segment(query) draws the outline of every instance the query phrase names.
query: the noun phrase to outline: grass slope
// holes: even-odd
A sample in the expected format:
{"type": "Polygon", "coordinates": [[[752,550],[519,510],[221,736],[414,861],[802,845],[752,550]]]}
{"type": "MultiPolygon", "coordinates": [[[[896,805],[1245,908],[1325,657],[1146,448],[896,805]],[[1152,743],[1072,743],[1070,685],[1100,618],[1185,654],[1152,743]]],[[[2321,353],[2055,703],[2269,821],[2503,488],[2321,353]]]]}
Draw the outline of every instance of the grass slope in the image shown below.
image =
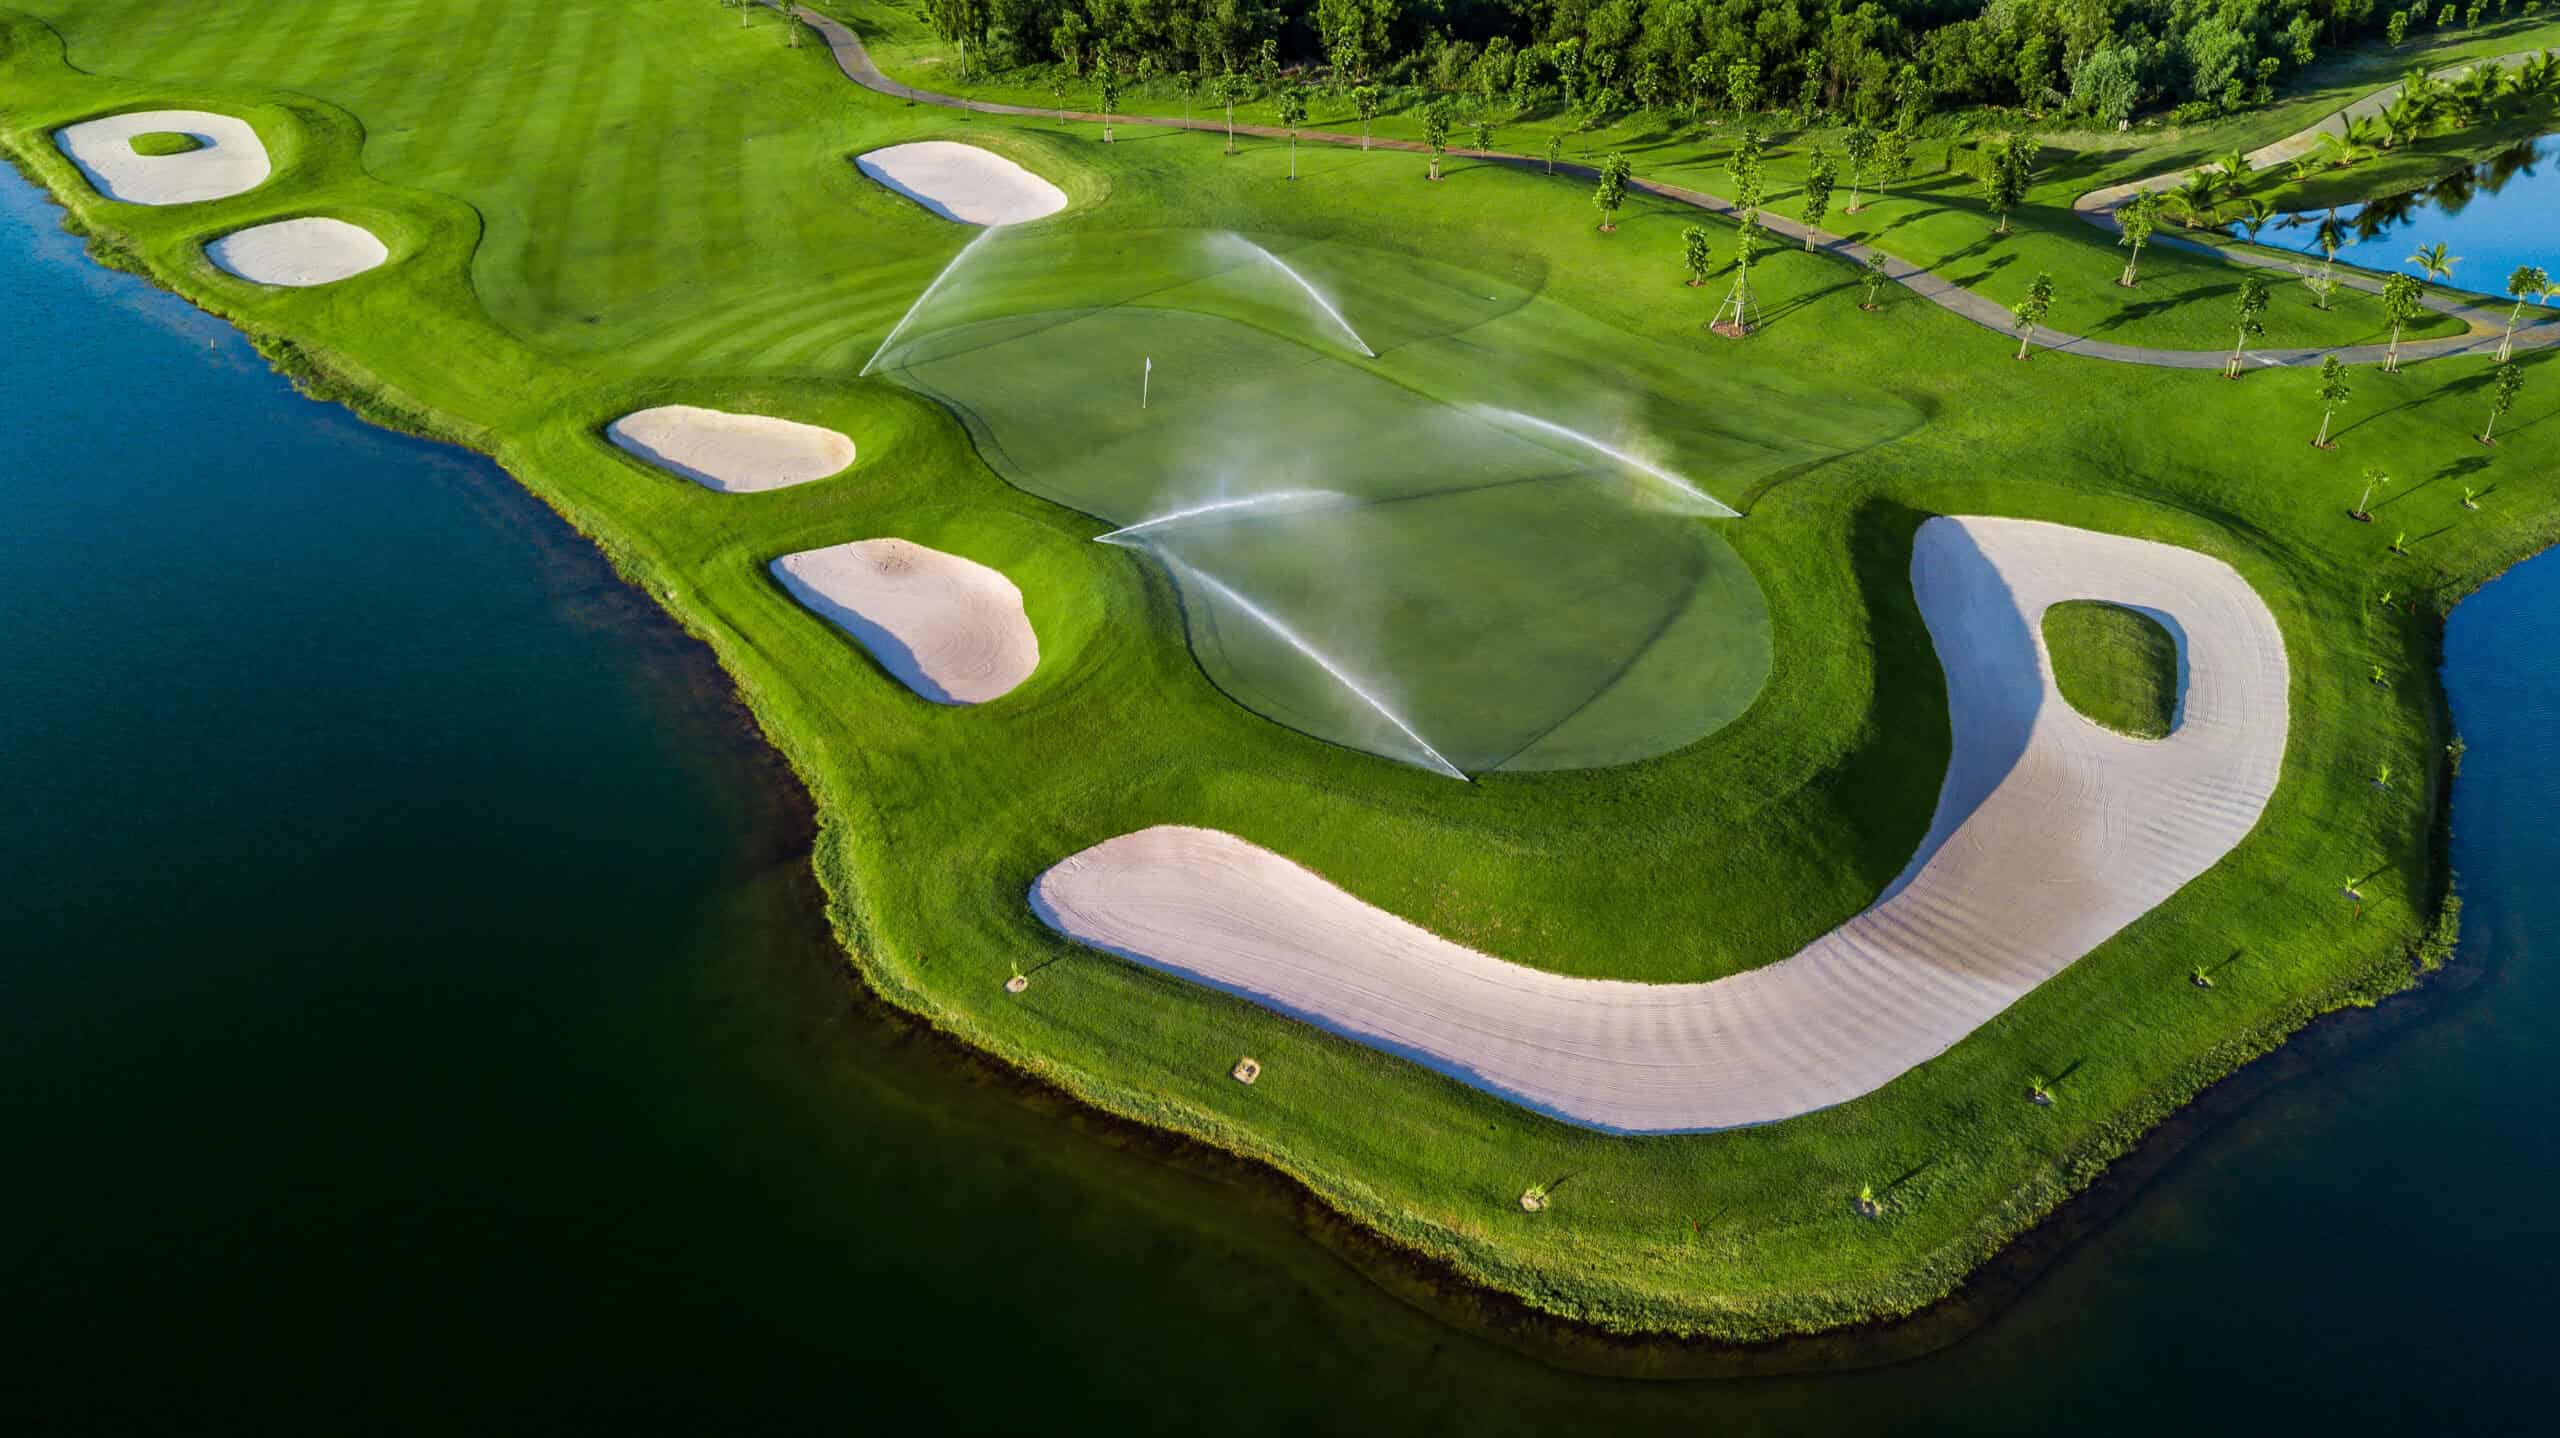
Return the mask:
{"type": "Polygon", "coordinates": [[[2547,449],[2560,388],[2543,356],[2495,451],[2474,444],[2490,367],[2458,359],[2361,374],[2332,455],[2306,443],[2319,418],[2307,376],[2263,372],[2239,381],[2050,358],[2012,365],[2003,340],[1905,296],[1863,315],[1848,271],[1800,253],[1763,262],[1769,328],[1739,345],[1701,334],[1715,292],[1684,288],[1674,261],[1693,212],[1642,202],[1601,236],[1580,186],[1463,162],[1431,186],[1411,156],[1310,149],[1289,186],[1285,148],[1166,133],[1123,140],[913,110],[847,88],[820,51],[698,0],[314,0],[209,9],[129,0],[20,0],[0,13],[0,144],[67,202],[104,259],[140,268],[250,330],[315,391],[493,452],[712,648],[816,799],[829,914],[868,981],[894,1001],[1105,1108],[1265,1159],[1359,1221],[1548,1310],[1602,1325],[1760,1339],[1924,1306],[2188,1095],[2320,1011],[2397,987],[2437,908],[2435,614],[2472,585],[2552,539],[2560,489],[2547,449]],[[1089,543],[1103,523],[1004,482],[950,411],[856,369],[965,236],[852,177],[858,150],[928,135],[991,145],[1059,181],[1077,203],[1054,227],[1099,236],[1203,225],[1387,250],[1531,291],[1556,320],[1451,365],[1447,384],[1573,383],[1576,333],[1680,354],[1651,384],[1665,409],[1728,404],[1734,429],[1812,446],[1723,492],[1749,516],[1722,529],[1767,601],[1768,682],[1736,722],[1675,754],[1620,768],[1451,782],[1297,736],[1227,702],[1189,654],[1172,585],[1129,552],[1089,543]],[[1021,902],[1030,877],[1061,854],[1146,823],[1214,824],[1304,861],[1363,897],[1459,940],[1562,973],[1704,979],[1778,958],[1872,899],[1924,829],[1948,748],[1943,687],[1906,579],[1912,530],[1932,513],[2013,514],[2156,538],[2226,558],[2264,594],[2290,646],[2296,694],[2284,782],[2257,834],[2214,871],[1945,1055],[1857,1104],[1752,1131],[1625,1141],[1550,1123],[1399,1061],[1051,937],[1021,902]],[[961,712],[917,700],[768,578],[776,554],[890,533],[1002,568],[1027,595],[1043,667],[1004,701],[961,712]],[[222,109],[258,126],[278,174],[243,197],[160,211],[100,201],[49,142],[59,124],[140,104],[222,109]],[[606,419],[661,401],[767,412],[841,428],[862,454],[845,476],[767,495],[722,496],[651,470],[602,443],[606,419]],[[367,225],[391,245],[392,264],[319,290],[271,291],[222,275],[200,253],[206,237],[316,209],[367,225]],[[2399,475],[2378,528],[2342,515],[2365,463],[2399,475]],[[2026,1076],[2071,1071],[2072,1102],[2041,1109],[2018,1099],[2026,1076]],[[1517,1193],[1570,1172],[1546,1213],[1522,1213],[1517,1193]],[[2385,792],[2367,781],[2377,755],[2416,779],[2385,792]],[[1854,445],[1825,443],[1847,412],[1869,416],[1854,445]],[[1251,1089],[1225,1077],[1245,1051],[1265,1064],[1251,1089]],[[1850,1211],[1862,1185],[1886,1196],[1881,1221],[1850,1211]],[[2185,976],[2240,950],[2209,993],[2185,976]],[[2345,874],[2362,875],[2362,916],[2336,896],[2345,874]],[[1002,990],[1017,963],[1038,977],[1021,998],[1002,990]],[[2423,613],[2372,604],[2387,584],[2423,613]]]}
{"type": "Polygon", "coordinates": [[[2074,710],[2106,728],[2144,739],[2165,738],[2172,726],[2179,694],[2176,641],[2159,622],[2130,608],[2098,601],[2067,601],[2048,608],[2041,626],[2057,687],[2074,710]]]}

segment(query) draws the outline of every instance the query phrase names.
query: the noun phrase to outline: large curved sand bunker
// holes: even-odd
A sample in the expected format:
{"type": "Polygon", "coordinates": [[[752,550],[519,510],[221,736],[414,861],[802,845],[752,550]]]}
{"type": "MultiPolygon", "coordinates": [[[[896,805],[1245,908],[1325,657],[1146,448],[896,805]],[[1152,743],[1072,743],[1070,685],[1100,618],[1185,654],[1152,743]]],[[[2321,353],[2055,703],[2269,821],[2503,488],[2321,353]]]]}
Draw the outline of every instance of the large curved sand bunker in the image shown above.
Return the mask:
{"type": "Polygon", "coordinates": [[[1034,671],[1039,651],[1018,588],[999,571],[960,557],[895,538],[879,538],[788,555],[773,562],[772,571],[794,598],[854,636],[884,667],[919,694],[940,704],[981,704],[1010,692],[1034,671]]]}
{"type": "Polygon", "coordinates": [[[945,218],[976,225],[1001,226],[1039,218],[1065,209],[1067,197],[1057,186],[1004,157],[972,145],[943,141],[925,141],[890,146],[862,154],[856,162],[865,175],[945,218]]]}
{"type": "Polygon", "coordinates": [[[327,217],[305,217],[249,227],[218,238],[205,246],[208,258],[222,270],[258,283],[283,287],[309,287],[331,283],[377,268],[389,260],[388,250],[379,238],[360,226],[327,217]]]}
{"type": "Polygon", "coordinates": [[[1554,976],[1469,950],[1368,905],[1281,856],[1219,831],[1167,826],[1123,834],[1064,860],[1034,881],[1033,905],[1056,930],[1084,943],[1241,995],[1578,1124],[1636,1133],[1709,1129],[1776,1121],[1857,1098],[1937,1055],[2207,870],[2251,831],[2277,781],[2287,736],[2287,664],[2277,623],[2247,583],[2220,561],[2169,546],[2019,520],[1936,518],[1918,532],[1913,586],[1946,671],[1955,746],[1929,836],[1880,902],[1785,961],[1708,983],[1658,985],[1554,976]],[[2179,640],[2186,685],[2180,724],[2167,739],[2142,742],[2101,729],[2061,701],[2043,649],[2040,618],[2052,602],[2106,599],[2160,616],[2179,640]]]}
{"type": "Polygon", "coordinates": [[[605,431],[611,443],[650,463],[715,490],[732,493],[759,492],[796,485],[838,473],[853,463],[857,452],[851,439],[832,429],[767,416],[744,415],[687,405],[667,405],[636,411],[610,423],[605,431]]]}
{"type": "Polygon", "coordinates": [[[243,193],[266,181],[271,172],[269,157],[254,129],[242,119],[193,109],[130,112],[66,126],[56,133],[57,144],[100,193],[111,199],[145,205],[170,205],[210,201],[243,193]],[[200,147],[177,154],[151,156],[135,151],[134,138],[155,133],[177,133],[195,138],[200,147]]]}

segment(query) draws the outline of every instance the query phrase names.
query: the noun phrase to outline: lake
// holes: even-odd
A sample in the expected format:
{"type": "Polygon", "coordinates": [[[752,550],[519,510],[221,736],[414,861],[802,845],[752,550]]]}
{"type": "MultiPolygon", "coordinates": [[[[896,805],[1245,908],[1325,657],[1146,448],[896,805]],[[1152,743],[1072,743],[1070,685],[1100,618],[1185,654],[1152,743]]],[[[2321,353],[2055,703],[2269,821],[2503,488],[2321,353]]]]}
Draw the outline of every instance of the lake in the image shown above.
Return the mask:
{"type": "Polygon", "coordinates": [[[2530,563],[2463,606],[2447,642],[2453,697],[2470,745],[2455,840],[2471,921],[2455,981],[2302,1045],[1996,1318],[1953,1349],[1886,1369],[1776,1380],[1666,1383],[1575,1376],[1474,1336],[1397,1296],[1286,1189],[1214,1157],[1083,1115],[921,1035],[863,996],[817,917],[806,808],[704,654],[486,460],[379,431],[291,393],[230,330],[136,279],[92,266],[31,188],[0,175],[0,357],[9,523],[0,526],[0,935],[0,1283],[15,1322],[0,1359],[0,1405],[15,1432],[977,1428],[1255,1433],[1764,1432],[2526,1428],[2545,1417],[2550,1236],[2560,983],[2542,960],[2560,921],[2560,770],[2543,760],[2560,701],[2560,561],[2530,563]]]}
{"type": "MultiPolygon", "coordinates": [[[[2507,277],[2520,265],[2538,265],[2560,273],[2560,167],[2550,163],[2560,155],[2560,134],[2522,143],[2420,189],[2337,209],[2349,237],[2337,254],[2341,261],[2377,271],[2408,269],[2404,258],[2418,247],[2441,242],[2460,259],[2452,281],[2457,287],[2495,296],[2504,294],[2507,277]]],[[[2259,235],[2261,242],[2318,256],[2317,230],[2327,210],[2280,216],[2259,235]]]]}

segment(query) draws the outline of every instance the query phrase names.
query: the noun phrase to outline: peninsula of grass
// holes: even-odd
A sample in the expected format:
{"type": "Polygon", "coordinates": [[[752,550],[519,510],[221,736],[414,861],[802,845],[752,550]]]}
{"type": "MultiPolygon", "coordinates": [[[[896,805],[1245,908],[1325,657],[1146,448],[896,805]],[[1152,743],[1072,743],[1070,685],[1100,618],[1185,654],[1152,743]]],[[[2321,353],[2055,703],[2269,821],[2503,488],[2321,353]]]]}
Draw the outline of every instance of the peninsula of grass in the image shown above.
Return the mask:
{"type": "MultiPolygon", "coordinates": [[[[1898,290],[1866,313],[1849,267],[1795,250],[1755,267],[1766,323],[1740,342],[1703,329],[1731,273],[1732,227],[1641,195],[1601,234],[1586,183],[1463,161],[1429,184],[1422,156],[1311,146],[1248,140],[1232,159],[1212,135],[973,119],[860,91],[770,17],[684,0],[177,7],[145,0],[10,0],[0,11],[0,147],[58,197],[104,259],[143,271],[248,331],[311,391],[491,453],[714,651],[817,805],[815,865],[851,963],[889,1001],[1101,1109],[1258,1159],[1408,1249],[1556,1315],[1612,1329],[1760,1340],[1912,1312],[1939,1299],[2189,1097],[2319,1015],[2405,986],[2448,884],[2434,847],[2446,721],[2435,675],[2437,619],[2462,593],[2560,534],[2560,468],[2549,459],[2560,377],[2540,350],[2493,450],[2473,442],[2491,398],[2485,357],[2357,370],[2324,452],[2310,373],[2213,375],[2038,355],[1898,290]],[[1551,391],[1575,422],[1633,428],[1744,518],[1711,522],[1765,602],[1767,675],[1738,717],[1668,754],[1616,767],[1450,779],[1310,738],[1231,703],[1193,657],[1177,585],[1142,553],[1091,543],[1109,524],[1007,482],[1043,457],[993,454],[956,411],[863,364],[971,235],[862,178],[853,156],[926,137],[987,145],[1062,186],[1072,203],[1035,232],[1090,259],[975,297],[994,312],[1126,305],[1176,233],[1250,235],[1377,325],[1391,383],[1447,404],[1551,391]],[[1776,961],[1876,899],[1926,831],[1950,748],[1945,687],[1908,578],[1915,530],[1934,514],[2022,516],[2168,542],[2226,560],[2266,600],[2289,651],[2293,741],[2257,831],[2203,877],[1944,1054],[1856,1102],[1762,1128],[1630,1140],[1548,1120],[1410,1063],[1056,937],[1025,902],[1031,879],[1061,857],[1131,829],[1173,822],[1228,830],[1450,939],[1554,972],[1643,980],[1708,979],[1776,961]],[[773,581],[777,556],[888,535],[994,567],[1022,590],[1039,669],[1004,699],[963,711],[918,698],[773,581]],[[101,201],[52,143],[61,124],[146,105],[228,112],[257,127],[277,172],[245,195],[156,210],[101,201]],[[608,445],[604,424],[658,403],[781,415],[844,433],[860,457],[844,475],[761,494],[715,494],[608,445]],[[335,286],[273,291],[227,276],[202,257],[208,237],[314,212],[379,234],[401,262],[335,286]],[[1704,223],[1717,260],[1704,288],[1683,284],[1681,231],[1704,223]],[[2368,465],[2394,475],[2370,526],[2344,516],[2368,465]],[[2069,1070],[2068,1103],[2020,1103],[2030,1077],[2069,1070]],[[2204,992],[2188,976],[2238,946],[2253,959],[2204,992]],[[1640,381],[1608,415],[1593,393],[1640,381]]],[[[2069,243],[2091,253],[2079,325],[2176,340],[2188,323],[2111,284],[2112,245],[2079,235],[2062,191],[2162,168],[2139,150],[2040,190],[2006,241],[1946,190],[1900,200],[1933,260],[1998,293],[2069,243]]],[[[1223,321],[1284,338],[1305,328],[1294,312],[1237,310],[1223,321]]],[[[1096,374],[1093,404],[1132,407],[1136,375],[1096,374]]],[[[1412,427],[1360,436],[1376,453],[1419,453],[1412,427]]],[[[1366,363],[1307,344],[1310,368],[1366,363]]]]}
{"type": "Polygon", "coordinates": [[[166,131],[154,131],[135,135],[129,143],[136,154],[148,157],[165,157],[188,153],[204,147],[204,142],[196,136],[182,132],[166,131]]]}
{"type": "Polygon", "coordinates": [[[2069,601],[2049,607],[2041,625],[2058,690],[2072,708],[2099,725],[2140,739],[2164,738],[2173,726],[2179,694],[2178,653],[2175,639],[2158,620],[2132,609],[2100,601],[2069,601]]]}

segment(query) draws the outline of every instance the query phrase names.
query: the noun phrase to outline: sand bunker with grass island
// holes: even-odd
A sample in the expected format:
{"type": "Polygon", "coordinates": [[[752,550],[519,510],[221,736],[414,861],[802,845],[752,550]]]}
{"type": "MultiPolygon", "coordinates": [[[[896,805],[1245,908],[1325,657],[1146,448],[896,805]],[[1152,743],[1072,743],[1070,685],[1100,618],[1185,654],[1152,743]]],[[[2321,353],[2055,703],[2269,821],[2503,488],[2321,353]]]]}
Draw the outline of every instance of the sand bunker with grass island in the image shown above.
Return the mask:
{"type": "Polygon", "coordinates": [[[348,222],[324,217],[306,217],[249,227],[214,240],[205,246],[207,257],[225,272],[262,284],[283,287],[310,287],[336,282],[381,266],[390,258],[386,246],[372,232],[348,222]]]}
{"type": "Polygon", "coordinates": [[[1000,572],[970,560],[895,538],[878,538],[784,556],[770,566],[779,581],[801,603],[849,633],[891,673],[923,697],[948,705],[979,704],[1005,695],[1031,675],[1038,662],[1038,646],[1017,587],[1000,572]]]}
{"type": "Polygon", "coordinates": [[[665,405],[633,412],[609,423],[605,432],[611,443],[645,461],[714,490],[729,493],[763,492],[836,475],[854,462],[857,448],[847,436],[828,428],[766,416],[737,414],[687,405],[665,405]]]}
{"type": "Polygon", "coordinates": [[[1919,529],[1911,567],[1915,593],[1946,674],[1954,746],[1932,824],[1912,862],[1872,907],[1785,960],[1703,984],[1650,984],[1569,977],[1521,966],[1457,945],[1356,898],[1287,858],[1220,831],[1164,825],[1105,840],[1042,873],[1029,895],[1038,915],[1068,938],[1244,997],[1576,1124],[1627,1133],[1704,1130],[1777,1121],[1860,1097],[1939,1054],[2213,866],[2252,830],[2277,783],[2288,732],[2288,667],[2278,624],[2248,583],[2220,560],[2170,546],[2023,520],[1934,518],[1919,529]],[[2040,626],[2047,607],[2068,599],[2106,599],[2158,618],[2178,642],[2183,692],[2177,725],[2166,738],[2145,741],[2110,732],[2073,711],[2057,693],[2040,626]]]}
{"type": "Polygon", "coordinates": [[[925,141],[890,146],[858,156],[857,165],[866,176],[946,219],[982,226],[1002,226],[1040,218],[1064,210],[1068,198],[1058,187],[1007,158],[972,145],[943,141],[925,141]]]}
{"type": "Polygon", "coordinates": [[[215,200],[246,192],[264,182],[272,172],[268,155],[254,129],[245,120],[195,109],[130,112],[66,126],[56,133],[57,144],[101,194],[112,200],[149,205],[175,205],[215,200]],[[170,154],[143,154],[135,148],[136,137],[167,133],[189,136],[200,142],[198,148],[170,154]]]}

